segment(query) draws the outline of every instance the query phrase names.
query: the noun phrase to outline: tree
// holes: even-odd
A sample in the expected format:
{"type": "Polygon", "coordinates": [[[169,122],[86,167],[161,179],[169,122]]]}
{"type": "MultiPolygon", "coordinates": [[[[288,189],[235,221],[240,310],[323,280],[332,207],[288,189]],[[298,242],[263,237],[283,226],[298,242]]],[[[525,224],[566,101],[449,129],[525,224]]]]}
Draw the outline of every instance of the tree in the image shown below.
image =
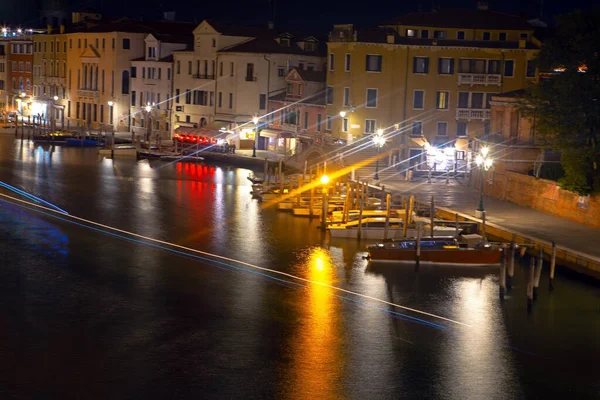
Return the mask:
{"type": "Polygon", "coordinates": [[[538,57],[540,71],[552,71],[550,78],[542,78],[537,85],[529,89],[522,107],[524,113],[535,119],[536,131],[548,138],[551,147],[561,152],[561,163],[565,173],[560,182],[562,188],[586,195],[594,191],[600,191],[600,151],[598,140],[600,121],[600,71],[599,67],[600,39],[600,7],[589,11],[577,11],[557,18],[558,27],[554,35],[543,45],[538,57]]]}

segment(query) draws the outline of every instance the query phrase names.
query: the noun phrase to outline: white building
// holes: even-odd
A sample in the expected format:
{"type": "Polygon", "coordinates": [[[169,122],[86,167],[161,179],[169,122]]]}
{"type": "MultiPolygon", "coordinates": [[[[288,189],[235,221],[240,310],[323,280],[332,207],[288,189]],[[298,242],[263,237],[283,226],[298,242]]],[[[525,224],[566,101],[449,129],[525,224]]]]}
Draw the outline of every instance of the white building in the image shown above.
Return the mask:
{"type": "Polygon", "coordinates": [[[148,35],[145,39],[146,49],[144,57],[132,60],[131,65],[131,87],[130,100],[131,128],[136,137],[141,137],[147,140],[153,140],[158,136],[163,139],[170,139],[173,79],[173,51],[182,50],[191,45],[193,38],[191,32],[186,36],[180,36],[153,34],[148,35]]]}
{"type": "MultiPolygon", "coordinates": [[[[200,135],[203,128],[212,130],[227,129],[240,135],[235,144],[240,148],[252,148],[254,141],[254,127],[248,125],[254,116],[264,116],[267,112],[267,105],[269,96],[284,90],[286,86],[285,75],[293,65],[301,69],[323,70],[325,61],[324,54],[325,50],[316,38],[309,36],[295,36],[286,32],[279,32],[265,28],[230,26],[205,19],[194,31],[194,50],[174,52],[175,81],[174,85],[175,107],[173,127],[197,128],[200,135]]],[[[260,141],[259,148],[263,148],[264,144],[260,141]]]]}

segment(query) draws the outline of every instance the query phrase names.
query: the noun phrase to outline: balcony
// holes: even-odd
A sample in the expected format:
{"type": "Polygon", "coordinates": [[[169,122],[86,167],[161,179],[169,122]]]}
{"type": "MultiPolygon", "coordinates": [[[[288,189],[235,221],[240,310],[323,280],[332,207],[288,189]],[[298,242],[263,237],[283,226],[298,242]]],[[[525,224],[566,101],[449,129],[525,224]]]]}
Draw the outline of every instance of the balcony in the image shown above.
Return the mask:
{"type": "Polygon", "coordinates": [[[96,90],[82,89],[78,89],[77,92],[78,97],[83,98],[98,100],[99,98],[99,92],[96,90]]]}
{"type": "Polygon", "coordinates": [[[193,79],[200,79],[209,80],[213,80],[215,79],[215,75],[201,74],[193,74],[193,79]]]}
{"type": "Polygon", "coordinates": [[[245,79],[245,81],[252,82],[256,81],[258,79],[254,76],[246,76],[245,79]]]}
{"type": "Polygon", "coordinates": [[[482,109],[460,108],[456,108],[456,119],[461,120],[469,120],[467,121],[476,120],[490,120],[491,109],[482,109]]]}
{"type": "Polygon", "coordinates": [[[502,81],[500,74],[482,74],[462,73],[458,73],[458,85],[482,85],[486,86],[491,85],[495,85],[500,86],[502,81]]]}

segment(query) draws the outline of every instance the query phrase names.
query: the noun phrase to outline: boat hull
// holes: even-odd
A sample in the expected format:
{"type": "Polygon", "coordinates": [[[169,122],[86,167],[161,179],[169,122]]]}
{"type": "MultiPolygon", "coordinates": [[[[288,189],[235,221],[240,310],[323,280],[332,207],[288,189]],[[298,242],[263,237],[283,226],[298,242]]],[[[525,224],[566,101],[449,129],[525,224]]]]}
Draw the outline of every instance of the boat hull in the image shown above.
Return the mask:
{"type": "MultiPolygon", "coordinates": [[[[424,263],[439,264],[463,264],[476,266],[477,265],[496,265],[501,263],[502,251],[498,249],[486,248],[477,249],[465,248],[459,249],[427,250],[421,249],[420,262],[424,263]]],[[[369,256],[371,261],[382,262],[405,263],[414,263],[416,260],[416,250],[412,249],[383,249],[369,249],[369,256]]]]}

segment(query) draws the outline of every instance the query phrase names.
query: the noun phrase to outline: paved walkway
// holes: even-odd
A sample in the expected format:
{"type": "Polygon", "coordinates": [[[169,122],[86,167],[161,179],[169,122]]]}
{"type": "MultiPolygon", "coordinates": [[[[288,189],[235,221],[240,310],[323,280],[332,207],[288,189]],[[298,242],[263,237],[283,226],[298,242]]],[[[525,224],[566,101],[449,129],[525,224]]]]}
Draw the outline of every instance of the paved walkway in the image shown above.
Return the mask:
{"type": "MultiPolygon", "coordinates": [[[[598,229],[523,206],[485,196],[484,201],[484,207],[486,211],[487,220],[503,227],[549,241],[553,240],[559,245],[600,258],[600,229],[598,229]]],[[[475,211],[479,202],[479,192],[469,186],[468,179],[451,179],[447,185],[445,179],[434,179],[429,184],[426,179],[420,179],[412,182],[400,181],[385,181],[381,183],[386,187],[399,194],[412,194],[422,201],[429,201],[431,195],[434,195],[435,202],[438,206],[449,208],[468,215],[475,216],[475,211]]]]}

